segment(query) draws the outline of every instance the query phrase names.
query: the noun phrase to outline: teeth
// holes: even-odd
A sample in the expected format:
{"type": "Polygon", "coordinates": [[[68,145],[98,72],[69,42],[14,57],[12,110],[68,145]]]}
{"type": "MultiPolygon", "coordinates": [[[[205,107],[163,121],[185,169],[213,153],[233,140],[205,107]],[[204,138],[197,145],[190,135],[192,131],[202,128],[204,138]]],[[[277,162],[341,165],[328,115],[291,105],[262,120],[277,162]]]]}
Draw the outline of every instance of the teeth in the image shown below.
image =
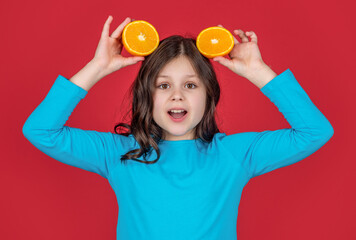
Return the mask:
{"type": "Polygon", "coordinates": [[[170,112],[179,113],[184,112],[184,110],[170,110],[170,112]]]}

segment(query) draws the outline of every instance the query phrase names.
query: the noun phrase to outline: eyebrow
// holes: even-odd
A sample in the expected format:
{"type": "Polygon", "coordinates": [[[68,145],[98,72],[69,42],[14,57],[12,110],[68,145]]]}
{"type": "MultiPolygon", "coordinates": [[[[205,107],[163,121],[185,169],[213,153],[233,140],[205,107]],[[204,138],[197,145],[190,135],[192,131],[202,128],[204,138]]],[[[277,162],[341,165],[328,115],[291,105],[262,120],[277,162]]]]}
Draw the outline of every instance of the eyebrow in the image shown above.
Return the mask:
{"type": "MultiPolygon", "coordinates": [[[[184,76],[188,77],[195,77],[198,75],[194,74],[188,74],[184,76]]],[[[169,76],[167,75],[158,75],[158,77],[168,77],[169,79],[169,76]]]]}

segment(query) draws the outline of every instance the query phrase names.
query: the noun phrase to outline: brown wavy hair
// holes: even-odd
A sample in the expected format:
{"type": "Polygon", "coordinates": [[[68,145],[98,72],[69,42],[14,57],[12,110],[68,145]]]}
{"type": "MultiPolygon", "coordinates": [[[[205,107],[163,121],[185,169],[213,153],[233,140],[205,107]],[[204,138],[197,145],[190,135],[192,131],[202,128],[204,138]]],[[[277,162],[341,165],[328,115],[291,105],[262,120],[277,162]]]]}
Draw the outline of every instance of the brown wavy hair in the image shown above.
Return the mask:
{"type": "Polygon", "coordinates": [[[129,88],[131,109],[126,114],[131,114],[131,124],[122,122],[115,125],[114,130],[116,134],[127,136],[132,134],[140,146],[140,148],[132,150],[121,156],[121,163],[127,160],[134,160],[143,163],[152,164],[158,161],[160,157],[160,151],[157,144],[162,140],[163,130],[154,120],[152,114],[153,108],[153,91],[155,87],[155,81],[160,70],[169,62],[174,59],[183,55],[188,58],[194,69],[202,81],[206,88],[207,98],[204,115],[195,128],[195,140],[199,138],[204,142],[211,143],[215,133],[220,133],[215,120],[216,108],[220,98],[220,87],[213,67],[209,59],[202,55],[196,47],[196,40],[191,37],[184,37],[180,35],[173,35],[160,41],[159,45],[153,53],[145,57],[139,70],[137,77],[129,88]],[[154,148],[157,153],[157,159],[153,161],[146,161],[146,157],[154,148]],[[122,133],[118,133],[116,129],[120,127],[125,127],[129,131],[122,133]],[[138,158],[144,155],[144,161],[138,158]]]}

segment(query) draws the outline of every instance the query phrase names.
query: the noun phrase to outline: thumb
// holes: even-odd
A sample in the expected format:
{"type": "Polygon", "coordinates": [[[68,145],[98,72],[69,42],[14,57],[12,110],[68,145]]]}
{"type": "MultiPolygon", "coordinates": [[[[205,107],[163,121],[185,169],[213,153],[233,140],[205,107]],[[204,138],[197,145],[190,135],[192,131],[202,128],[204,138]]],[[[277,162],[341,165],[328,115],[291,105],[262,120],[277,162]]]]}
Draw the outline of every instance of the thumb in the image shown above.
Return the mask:
{"type": "Polygon", "coordinates": [[[135,57],[129,57],[125,59],[125,66],[132,65],[140,61],[142,61],[146,58],[139,56],[135,57]]]}
{"type": "Polygon", "coordinates": [[[232,66],[231,60],[228,59],[220,56],[218,57],[213,58],[213,60],[218,62],[228,68],[231,69],[231,64],[232,66]]]}

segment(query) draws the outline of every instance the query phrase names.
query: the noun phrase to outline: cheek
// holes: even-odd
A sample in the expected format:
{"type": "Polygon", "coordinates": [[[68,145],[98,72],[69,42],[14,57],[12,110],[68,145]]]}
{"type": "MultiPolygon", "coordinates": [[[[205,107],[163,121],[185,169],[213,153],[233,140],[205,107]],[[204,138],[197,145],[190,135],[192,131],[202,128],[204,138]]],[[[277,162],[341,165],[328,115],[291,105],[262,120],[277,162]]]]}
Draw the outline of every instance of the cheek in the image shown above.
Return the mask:
{"type": "Polygon", "coordinates": [[[202,117],[204,115],[206,102],[205,97],[205,95],[204,94],[200,94],[196,96],[195,95],[194,99],[192,99],[194,103],[194,106],[197,116],[202,117]]]}
{"type": "Polygon", "coordinates": [[[153,98],[153,116],[159,116],[163,110],[164,109],[162,104],[158,99],[160,98],[153,98]]]}

